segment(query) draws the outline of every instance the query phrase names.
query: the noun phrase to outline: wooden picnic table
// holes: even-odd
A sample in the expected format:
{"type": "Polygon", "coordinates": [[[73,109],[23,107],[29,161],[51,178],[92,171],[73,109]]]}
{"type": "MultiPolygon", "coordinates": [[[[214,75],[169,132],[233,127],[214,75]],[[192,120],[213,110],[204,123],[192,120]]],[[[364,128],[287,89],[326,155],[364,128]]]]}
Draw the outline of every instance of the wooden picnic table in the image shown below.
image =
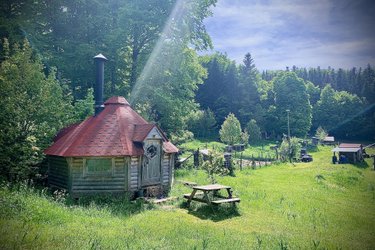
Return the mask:
{"type": "Polygon", "coordinates": [[[226,186],[218,184],[210,184],[212,185],[194,186],[191,188],[193,189],[191,194],[185,194],[184,196],[187,200],[188,205],[189,207],[192,200],[205,203],[209,205],[218,205],[224,203],[232,203],[234,206],[236,202],[240,202],[240,198],[232,197],[232,191],[230,186],[226,186]],[[226,196],[221,196],[219,193],[220,190],[226,190],[228,195],[226,196]],[[212,193],[212,198],[210,198],[210,193],[212,193]],[[215,198],[222,198],[220,199],[213,199],[215,198]]]}

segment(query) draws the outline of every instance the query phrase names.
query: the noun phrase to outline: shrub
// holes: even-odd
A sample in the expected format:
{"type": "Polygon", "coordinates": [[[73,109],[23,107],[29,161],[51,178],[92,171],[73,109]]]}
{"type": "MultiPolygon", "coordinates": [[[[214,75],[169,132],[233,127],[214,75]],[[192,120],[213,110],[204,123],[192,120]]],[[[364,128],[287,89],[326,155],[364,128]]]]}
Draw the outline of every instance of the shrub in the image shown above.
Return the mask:
{"type": "Polygon", "coordinates": [[[323,141],[328,134],[321,126],[319,126],[316,131],[315,136],[320,140],[318,141],[323,141]]]}
{"type": "Polygon", "coordinates": [[[225,175],[229,174],[229,170],[224,166],[224,159],[222,155],[217,153],[214,153],[209,155],[209,159],[208,160],[203,162],[202,167],[207,173],[209,177],[212,184],[216,183],[216,180],[215,175],[225,175]]]}
{"type": "Polygon", "coordinates": [[[301,148],[298,138],[294,137],[293,136],[290,140],[290,146],[287,139],[283,139],[283,141],[280,147],[279,153],[280,155],[281,161],[285,161],[289,160],[291,163],[293,159],[297,159],[299,156],[301,148]]]}

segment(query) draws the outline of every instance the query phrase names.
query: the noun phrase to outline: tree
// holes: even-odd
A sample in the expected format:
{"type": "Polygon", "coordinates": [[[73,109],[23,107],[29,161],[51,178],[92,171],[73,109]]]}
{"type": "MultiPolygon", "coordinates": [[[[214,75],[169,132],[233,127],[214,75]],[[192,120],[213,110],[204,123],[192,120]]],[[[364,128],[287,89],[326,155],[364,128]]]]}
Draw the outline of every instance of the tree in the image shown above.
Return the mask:
{"type": "Polygon", "coordinates": [[[309,96],[309,100],[311,105],[314,106],[316,104],[320,97],[320,93],[321,91],[319,87],[314,85],[312,82],[308,81],[307,80],[306,86],[307,92],[309,96]]]}
{"type": "Polygon", "coordinates": [[[261,131],[258,125],[257,124],[256,120],[252,119],[247,123],[246,130],[248,132],[249,136],[249,141],[252,142],[256,142],[260,140],[261,138],[261,131]]]}
{"type": "Polygon", "coordinates": [[[238,89],[239,93],[238,99],[235,100],[238,102],[239,111],[239,115],[241,124],[245,125],[248,120],[255,118],[254,116],[257,104],[260,102],[260,96],[257,87],[260,80],[260,77],[250,53],[247,53],[244,58],[243,62],[244,64],[240,66],[239,85],[238,89]]]}
{"type": "Polygon", "coordinates": [[[362,100],[357,96],[349,93],[345,91],[336,91],[328,84],[322,91],[320,99],[314,108],[314,122],[313,126],[316,127],[321,126],[329,132],[331,133],[340,130],[342,134],[350,134],[354,131],[359,129],[353,122],[351,126],[348,125],[350,121],[356,120],[356,117],[362,114],[364,110],[364,104],[362,100]]]}
{"type": "Polygon", "coordinates": [[[230,113],[226,118],[224,122],[221,127],[220,131],[219,132],[221,141],[228,144],[228,145],[232,145],[241,142],[241,138],[242,132],[240,123],[233,113],[230,113]]]}
{"type": "Polygon", "coordinates": [[[362,79],[362,86],[361,90],[362,96],[366,97],[367,101],[370,103],[375,103],[375,70],[368,64],[366,68],[363,70],[362,79]]]}
{"type": "Polygon", "coordinates": [[[27,41],[21,47],[15,45],[11,55],[1,63],[0,72],[0,104],[2,108],[0,110],[0,142],[2,146],[0,150],[0,157],[1,175],[6,176],[9,181],[27,178],[33,171],[43,158],[42,150],[47,147],[58,130],[72,121],[72,113],[71,98],[64,96],[64,89],[56,79],[54,71],[50,71],[49,75],[45,75],[43,66],[32,52],[27,41]]]}
{"type": "Polygon", "coordinates": [[[148,71],[148,74],[141,75],[137,88],[133,92],[130,100],[133,105],[137,107],[147,107],[146,112],[146,117],[150,120],[157,122],[163,129],[167,133],[177,132],[186,128],[187,120],[190,113],[195,111],[199,107],[194,101],[195,91],[203,81],[202,79],[206,76],[206,72],[199,62],[196,52],[184,45],[169,43],[164,45],[161,55],[151,62],[152,71],[148,71]]]}
{"type": "Polygon", "coordinates": [[[246,147],[249,143],[249,134],[246,129],[245,131],[241,133],[241,144],[244,144],[246,147]]]}
{"type": "Polygon", "coordinates": [[[217,153],[213,153],[208,156],[208,160],[203,162],[202,167],[207,173],[211,183],[213,184],[217,183],[215,175],[219,175],[221,176],[229,174],[230,172],[224,165],[224,160],[222,155],[217,153]]]}
{"type": "Polygon", "coordinates": [[[280,146],[279,152],[281,160],[284,161],[290,160],[291,161],[294,159],[298,159],[300,154],[301,148],[301,146],[299,142],[299,139],[295,137],[291,137],[290,142],[286,139],[283,139],[283,140],[280,146]]]}
{"type": "Polygon", "coordinates": [[[323,88],[323,89],[321,93],[320,98],[316,105],[314,107],[314,114],[313,127],[316,127],[321,126],[328,131],[329,131],[335,127],[340,118],[339,114],[335,111],[338,105],[337,99],[335,97],[335,92],[333,88],[329,85],[328,85],[323,88]]]}
{"type": "Polygon", "coordinates": [[[273,82],[275,95],[275,101],[277,120],[275,125],[277,134],[287,133],[287,114],[286,110],[290,110],[290,130],[292,135],[304,137],[309,131],[311,126],[312,114],[312,108],[310,104],[306,86],[303,79],[297,77],[297,75],[293,72],[281,72],[274,78],[273,82]]]}
{"type": "Polygon", "coordinates": [[[161,37],[164,32],[177,34],[179,35],[172,38],[182,43],[192,45],[198,50],[203,50],[212,47],[211,39],[206,31],[203,20],[212,14],[210,7],[215,4],[217,0],[191,0],[187,1],[165,0],[149,0],[127,1],[120,0],[102,1],[91,1],[87,0],[75,1],[33,1],[16,0],[12,1],[1,1],[0,6],[0,36],[12,38],[10,42],[21,41],[26,35],[47,65],[56,67],[59,79],[64,79],[69,85],[73,93],[74,99],[83,99],[88,88],[92,87],[93,79],[92,56],[100,52],[106,55],[110,61],[107,65],[106,76],[106,95],[119,95],[128,96],[151,54],[157,42],[166,37],[161,37]],[[167,28],[172,23],[171,29],[167,28]]]}
{"type": "Polygon", "coordinates": [[[328,133],[320,126],[319,126],[316,131],[315,136],[320,140],[318,141],[323,141],[328,135],[328,133]]]}
{"type": "Polygon", "coordinates": [[[94,114],[94,93],[92,88],[89,88],[86,95],[85,99],[81,99],[76,101],[74,105],[74,117],[76,121],[81,121],[94,114]]]}
{"type": "Polygon", "coordinates": [[[227,55],[218,53],[213,54],[215,55],[203,56],[200,59],[202,66],[206,68],[208,76],[204,81],[202,85],[200,85],[196,93],[196,101],[200,104],[202,108],[210,108],[214,113],[218,123],[221,124],[223,123],[227,114],[237,112],[238,108],[236,106],[238,98],[238,71],[235,63],[229,59],[227,55]]]}
{"type": "Polygon", "coordinates": [[[191,113],[191,114],[188,119],[187,123],[188,125],[188,129],[193,132],[195,136],[199,138],[201,137],[205,138],[212,135],[215,129],[216,123],[216,121],[214,113],[209,109],[203,111],[201,110],[191,113]]]}

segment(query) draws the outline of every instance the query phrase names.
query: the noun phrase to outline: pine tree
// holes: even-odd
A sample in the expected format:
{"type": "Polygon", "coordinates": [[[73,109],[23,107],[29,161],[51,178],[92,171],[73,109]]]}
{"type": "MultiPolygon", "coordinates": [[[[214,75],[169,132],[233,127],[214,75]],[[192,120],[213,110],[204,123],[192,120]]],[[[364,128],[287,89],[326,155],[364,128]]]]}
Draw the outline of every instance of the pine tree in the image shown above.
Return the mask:
{"type": "Polygon", "coordinates": [[[254,115],[256,106],[260,101],[260,96],[257,89],[258,83],[260,79],[258,72],[256,69],[255,65],[250,53],[247,53],[243,61],[244,65],[240,67],[240,79],[239,88],[240,94],[238,99],[239,113],[239,118],[240,122],[244,125],[251,119],[255,118],[254,115]]]}

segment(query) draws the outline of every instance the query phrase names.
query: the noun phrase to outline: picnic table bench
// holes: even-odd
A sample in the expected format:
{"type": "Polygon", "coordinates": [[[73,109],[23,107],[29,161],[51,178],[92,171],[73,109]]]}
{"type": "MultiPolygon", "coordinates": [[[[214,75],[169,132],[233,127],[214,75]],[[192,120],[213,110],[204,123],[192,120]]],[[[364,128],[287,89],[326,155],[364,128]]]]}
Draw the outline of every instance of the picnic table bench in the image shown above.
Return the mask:
{"type": "Polygon", "coordinates": [[[232,192],[231,187],[218,184],[210,184],[212,185],[194,186],[191,188],[193,189],[191,194],[184,194],[183,198],[187,199],[188,207],[189,207],[192,200],[208,204],[209,205],[217,205],[225,203],[231,203],[235,206],[236,202],[240,202],[240,198],[234,197],[232,197],[232,192]],[[227,196],[223,196],[219,194],[220,189],[221,190],[226,190],[228,195],[227,196]],[[210,193],[212,193],[212,198],[210,198],[210,193]],[[214,199],[216,198],[221,198],[219,199],[214,199]]]}

